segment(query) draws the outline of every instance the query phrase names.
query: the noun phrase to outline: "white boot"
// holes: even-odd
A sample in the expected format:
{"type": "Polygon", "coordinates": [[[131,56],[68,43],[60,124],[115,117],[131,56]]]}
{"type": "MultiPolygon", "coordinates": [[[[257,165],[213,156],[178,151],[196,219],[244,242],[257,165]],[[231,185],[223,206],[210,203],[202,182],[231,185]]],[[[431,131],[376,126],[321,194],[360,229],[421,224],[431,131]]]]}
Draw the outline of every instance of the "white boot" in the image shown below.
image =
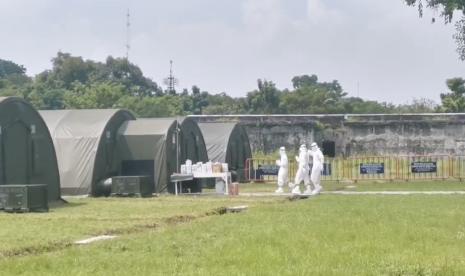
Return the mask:
{"type": "Polygon", "coordinates": [[[320,186],[318,186],[313,190],[312,195],[316,195],[320,193],[322,189],[322,187],[320,186]]]}
{"type": "Polygon", "coordinates": [[[283,193],[284,192],[282,188],[283,187],[279,187],[275,192],[276,193],[283,193]]]}
{"type": "Polygon", "coordinates": [[[295,185],[291,192],[292,194],[299,195],[301,194],[300,187],[300,185],[295,185]]]}
{"type": "Polygon", "coordinates": [[[289,192],[291,193],[293,189],[295,186],[293,182],[288,182],[289,192]]]}
{"type": "Polygon", "coordinates": [[[310,186],[311,185],[306,185],[306,189],[303,194],[306,195],[311,195],[312,194],[312,190],[310,186]]]}

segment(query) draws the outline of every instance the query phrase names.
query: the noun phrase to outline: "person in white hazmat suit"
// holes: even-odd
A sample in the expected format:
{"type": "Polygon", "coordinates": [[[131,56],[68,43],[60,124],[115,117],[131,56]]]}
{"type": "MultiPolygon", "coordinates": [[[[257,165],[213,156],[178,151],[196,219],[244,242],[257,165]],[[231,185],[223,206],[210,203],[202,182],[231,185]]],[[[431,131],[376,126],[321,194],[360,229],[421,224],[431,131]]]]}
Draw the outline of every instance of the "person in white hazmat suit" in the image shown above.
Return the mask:
{"type": "Polygon", "coordinates": [[[311,145],[311,149],[308,151],[308,155],[313,157],[313,165],[312,167],[310,179],[314,187],[314,189],[312,192],[310,187],[307,187],[306,194],[310,194],[314,195],[319,194],[322,189],[321,184],[321,175],[323,172],[324,156],[320,149],[316,143],[312,143],[311,145]]]}
{"type": "Polygon", "coordinates": [[[293,194],[299,194],[301,193],[300,188],[300,183],[303,181],[308,190],[309,186],[310,188],[309,167],[309,160],[306,145],[301,145],[299,151],[299,157],[295,156],[297,163],[298,161],[298,169],[296,174],[294,183],[292,188],[293,188],[291,192],[293,194]]]}
{"type": "Polygon", "coordinates": [[[285,147],[280,147],[280,160],[276,160],[276,165],[279,166],[278,177],[278,189],[274,192],[277,193],[283,193],[283,189],[284,185],[288,183],[288,158],[286,154],[285,147]]]}

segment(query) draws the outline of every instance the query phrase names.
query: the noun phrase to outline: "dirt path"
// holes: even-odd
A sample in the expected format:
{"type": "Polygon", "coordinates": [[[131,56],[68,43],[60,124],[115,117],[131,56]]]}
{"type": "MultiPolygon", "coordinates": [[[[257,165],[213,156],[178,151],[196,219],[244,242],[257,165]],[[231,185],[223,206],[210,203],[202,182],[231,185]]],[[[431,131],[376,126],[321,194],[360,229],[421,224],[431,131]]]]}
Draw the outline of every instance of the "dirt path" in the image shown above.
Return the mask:
{"type": "MultiPolygon", "coordinates": [[[[418,194],[429,195],[465,195],[465,191],[324,191],[320,193],[323,194],[347,195],[414,195],[418,194]]],[[[289,197],[293,195],[290,193],[286,193],[278,194],[270,192],[266,193],[267,192],[262,192],[258,193],[240,193],[240,196],[261,197],[271,196],[282,197],[289,197]]]]}

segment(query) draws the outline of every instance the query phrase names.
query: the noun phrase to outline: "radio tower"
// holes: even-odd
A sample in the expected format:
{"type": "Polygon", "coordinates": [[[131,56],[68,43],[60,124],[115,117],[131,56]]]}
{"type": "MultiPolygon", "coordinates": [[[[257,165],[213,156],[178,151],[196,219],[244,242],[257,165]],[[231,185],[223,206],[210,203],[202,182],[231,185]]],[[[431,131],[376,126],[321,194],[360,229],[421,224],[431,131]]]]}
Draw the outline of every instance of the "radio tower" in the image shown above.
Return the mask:
{"type": "Polygon", "coordinates": [[[130,42],[130,13],[128,8],[126,18],[127,19],[126,26],[126,44],[125,46],[126,50],[126,59],[129,61],[130,42]]]}
{"type": "Polygon", "coordinates": [[[170,60],[170,73],[169,77],[164,79],[164,83],[168,86],[168,93],[172,95],[176,94],[176,92],[175,87],[176,87],[178,83],[178,79],[175,78],[173,74],[172,65],[173,67],[173,62],[174,61],[170,60]]]}

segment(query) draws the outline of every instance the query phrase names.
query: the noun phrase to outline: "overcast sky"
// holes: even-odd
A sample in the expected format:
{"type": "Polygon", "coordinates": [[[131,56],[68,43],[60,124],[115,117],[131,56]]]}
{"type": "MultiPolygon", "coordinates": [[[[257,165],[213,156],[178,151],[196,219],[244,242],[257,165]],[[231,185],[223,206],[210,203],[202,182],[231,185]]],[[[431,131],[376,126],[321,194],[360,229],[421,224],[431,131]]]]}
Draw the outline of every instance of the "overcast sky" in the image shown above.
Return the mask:
{"type": "Polygon", "coordinates": [[[432,12],[427,12],[424,19],[419,19],[416,8],[406,6],[403,0],[165,0],[39,0],[0,0],[0,58],[11,60],[25,66],[30,76],[52,67],[50,60],[59,50],[89,59],[104,61],[107,56],[124,56],[126,39],[126,14],[128,7],[131,15],[131,40],[130,60],[141,67],[146,76],[161,84],[169,71],[169,60],[173,59],[175,76],[180,80],[180,88],[190,87],[194,84],[212,93],[225,92],[234,96],[242,96],[256,88],[256,79],[263,78],[274,81],[280,89],[290,87],[293,75],[316,74],[323,81],[339,80],[349,96],[359,96],[365,99],[401,103],[424,97],[439,101],[439,93],[447,91],[445,79],[458,76],[465,77],[465,63],[459,61],[452,35],[454,31],[453,25],[444,25],[441,20],[431,25],[432,12]]]}

